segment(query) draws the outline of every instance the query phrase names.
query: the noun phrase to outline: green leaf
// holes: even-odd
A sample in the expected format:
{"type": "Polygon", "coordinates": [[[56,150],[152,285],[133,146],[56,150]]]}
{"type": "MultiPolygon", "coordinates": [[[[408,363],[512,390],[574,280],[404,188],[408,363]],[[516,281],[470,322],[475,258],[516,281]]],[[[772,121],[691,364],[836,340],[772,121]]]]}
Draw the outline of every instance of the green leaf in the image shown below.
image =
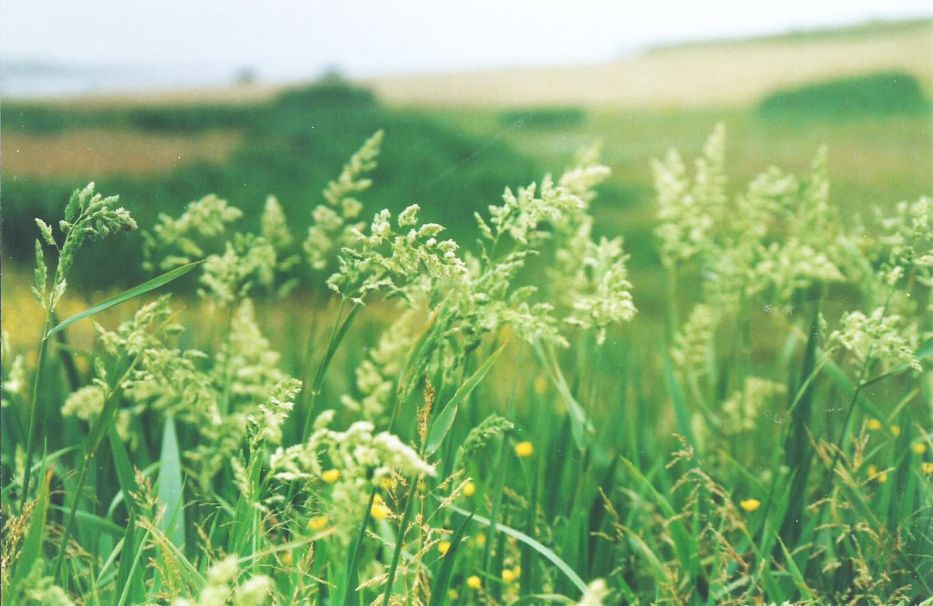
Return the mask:
{"type": "Polygon", "coordinates": [[[135,516],[131,514],[128,524],[121,554],[116,587],[122,588],[115,606],[123,606],[129,599],[131,604],[144,602],[145,594],[143,584],[139,582],[141,569],[139,565],[146,550],[147,542],[151,533],[151,527],[147,527],[142,539],[136,542],[136,531],[135,516]]]}
{"type": "Polygon", "coordinates": [[[45,473],[43,468],[44,480],[37,495],[35,507],[31,514],[29,526],[21,548],[11,584],[14,588],[27,577],[42,554],[42,545],[45,535],[46,519],[49,506],[49,491],[52,472],[45,473]]]}
{"type": "MultiPolygon", "coordinates": [[[[118,539],[123,537],[125,532],[123,528],[111,521],[86,511],[79,510],[75,512],[75,520],[81,523],[81,528],[91,529],[97,532],[110,534],[118,539]]],[[[64,507],[56,505],[51,505],[52,509],[64,513],[69,513],[68,509],[64,507]]]]}
{"type": "Polygon", "coordinates": [[[456,556],[462,541],[463,536],[473,518],[472,512],[457,529],[451,538],[449,550],[444,554],[442,563],[434,581],[431,592],[431,600],[428,606],[444,606],[448,600],[448,592],[456,561],[456,556]]]}
{"type": "Polygon", "coordinates": [[[47,338],[63,330],[72,324],[97,314],[127,301],[156,289],[190,272],[203,262],[202,260],[186,264],[158,276],[123,292],[105,301],[67,318],[54,327],[46,334],[47,338]]]}
{"type": "Polygon", "coordinates": [[[165,422],[160,459],[161,463],[158,482],[158,499],[161,505],[165,508],[163,516],[159,522],[159,527],[167,536],[172,543],[183,550],[185,543],[185,536],[183,492],[182,476],[180,455],[173,417],[168,416],[165,422]]]}
{"type": "Polygon", "coordinates": [[[696,448],[697,442],[692,430],[690,419],[690,414],[687,408],[686,401],[683,392],[680,387],[674,372],[670,357],[666,352],[662,352],[662,359],[665,385],[673,405],[678,428],[678,432],[685,436],[693,447],[696,448]]]}
{"type": "Polygon", "coordinates": [[[477,522],[491,528],[495,531],[499,531],[531,547],[555,566],[582,592],[586,592],[586,585],[576,572],[552,550],[534,539],[523,533],[510,527],[500,524],[494,524],[484,517],[477,515],[451,504],[450,509],[463,516],[471,517],[477,522]]]}
{"type": "Polygon", "coordinates": [[[548,376],[562,398],[567,407],[571,424],[571,429],[577,449],[582,450],[586,447],[586,434],[595,433],[595,429],[589,420],[584,409],[573,395],[562,372],[558,363],[554,358],[553,352],[549,350],[546,351],[540,342],[535,342],[534,348],[537,355],[548,376]]]}
{"type": "Polygon", "coordinates": [[[457,414],[460,403],[468,397],[472,392],[483,380],[504,350],[507,344],[504,344],[488,358],[483,363],[457,390],[445,406],[437,416],[430,429],[425,451],[427,456],[434,454],[450,431],[457,414]]]}
{"type": "Polygon", "coordinates": [[[647,494],[658,507],[665,518],[669,521],[670,531],[674,544],[675,551],[682,565],[695,573],[698,569],[697,554],[699,550],[695,540],[691,540],[691,536],[681,518],[670,503],[654,486],[631,461],[624,457],[620,456],[619,460],[626,471],[647,494]]]}
{"type": "Polygon", "coordinates": [[[814,596],[811,590],[807,585],[799,568],[794,560],[792,555],[780,537],[777,537],[778,542],[785,559],[789,573],[794,583],[801,595],[806,600],[813,600],[814,596]]]}
{"type": "Polygon", "coordinates": [[[129,510],[133,513],[141,513],[132,495],[139,493],[133,466],[125,447],[119,436],[115,427],[111,425],[108,430],[108,439],[110,448],[115,465],[118,482],[129,510]]]}

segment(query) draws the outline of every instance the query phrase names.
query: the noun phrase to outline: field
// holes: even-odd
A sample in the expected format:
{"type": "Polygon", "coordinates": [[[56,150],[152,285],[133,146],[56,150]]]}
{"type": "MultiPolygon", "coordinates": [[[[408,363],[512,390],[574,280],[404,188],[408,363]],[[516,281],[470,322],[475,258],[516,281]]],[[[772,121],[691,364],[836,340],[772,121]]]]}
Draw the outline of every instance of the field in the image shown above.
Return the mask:
{"type": "Polygon", "coordinates": [[[933,397],[931,332],[933,145],[931,21],[666,48],[608,65],[394,78],[352,84],[333,75],[311,86],[148,98],[105,98],[5,104],[3,120],[3,216],[2,597],[5,604],[793,604],[928,604],[933,591],[933,397]],[[853,90],[894,79],[893,100],[853,107],[853,90]]]}

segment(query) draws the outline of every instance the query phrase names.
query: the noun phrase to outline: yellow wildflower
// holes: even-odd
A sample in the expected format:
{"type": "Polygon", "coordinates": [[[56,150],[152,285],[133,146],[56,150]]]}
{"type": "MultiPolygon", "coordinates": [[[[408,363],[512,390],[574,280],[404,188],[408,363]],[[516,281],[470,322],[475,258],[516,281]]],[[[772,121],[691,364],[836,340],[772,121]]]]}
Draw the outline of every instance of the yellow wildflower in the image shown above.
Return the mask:
{"type": "Polygon", "coordinates": [[[922,470],[924,474],[929,475],[933,474],[933,462],[924,462],[922,465],[922,470]]]}
{"type": "Polygon", "coordinates": [[[745,511],[750,513],[755,511],[760,508],[761,502],[757,499],[752,498],[750,499],[746,499],[739,502],[740,507],[745,511]]]}
{"type": "Polygon", "coordinates": [[[900,427],[896,425],[892,425],[890,428],[890,433],[894,436],[896,437],[900,435],[901,431],[900,427]]]}
{"type": "Polygon", "coordinates": [[[449,589],[447,593],[448,599],[452,601],[458,599],[459,597],[459,593],[454,589],[449,589]]]}
{"type": "Polygon", "coordinates": [[[468,577],[466,581],[467,586],[472,589],[477,590],[482,587],[482,582],[478,575],[473,575],[468,577]]]}
{"type": "Polygon", "coordinates": [[[321,476],[324,482],[331,484],[335,483],[340,477],[340,471],[336,469],[329,469],[324,471],[321,476]]]}
{"type": "Polygon", "coordinates": [[[882,427],[882,423],[877,419],[871,418],[866,423],[866,428],[872,431],[879,431],[882,427]]]}
{"type": "Polygon", "coordinates": [[[507,568],[502,571],[502,578],[505,583],[512,583],[516,579],[516,575],[512,569],[507,568]]]}
{"type": "Polygon", "coordinates": [[[885,471],[880,471],[879,473],[877,466],[873,464],[868,466],[867,471],[868,478],[876,481],[879,483],[885,483],[888,478],[888,473],[885,471]]]}
{"type": "Polygon", "coordinates": [[[370,512],[374,520],[383,520],[389,515],[390,509],[385,504],[382,498],[378,495],[375,496],[370,512]]]}
{"type": "Polygon", "coordinates": [[[463,486],[462,492],[464,496],[469,497],[474,496],[476,488],[474,483],[471,481],[467,481],[463,486]]]}
{"type": "Polygon", "coordinates": [[[281,559],[283,565],[287,567],[291,566],[293,562],[293,557],[291,551],[287,551],[282,554],[281,559]]]}
{"type": "Polygon", "coordinates": [[[912,444],[911,449],[915,454],[919,455],[923,455],[926,451],[927,448],[925,443],[920,442],[912,444]]]}
{"type": "Polygon", "coordinates": [[[320,515],[311,518],[308,523],[308,528],[313,531],[319,531],[325,529],[329,524],[329,520],[328,516],[324,515],[320,515]]]}
{"type": "Polygon", "coordinates": [[[451,545],[450,541],[445,540],[441,540],[437,546],[438,552],[442,555],[446,555],[450,549],[451,545]]]}
{"type": "Polygon", "coordinates": [[[515,448],[515,452],[518,457],[523,458],[532,456],[534,452],[534,448],[533,444],[529,441],[523,441],[516,444],[515,448]]]}
{"type": "Polygon", "coordinates": [[[484,547],[487,541],[487,538],[485,534],[480,534],[474,537],[474,542],[477,547],[484,547]]]}

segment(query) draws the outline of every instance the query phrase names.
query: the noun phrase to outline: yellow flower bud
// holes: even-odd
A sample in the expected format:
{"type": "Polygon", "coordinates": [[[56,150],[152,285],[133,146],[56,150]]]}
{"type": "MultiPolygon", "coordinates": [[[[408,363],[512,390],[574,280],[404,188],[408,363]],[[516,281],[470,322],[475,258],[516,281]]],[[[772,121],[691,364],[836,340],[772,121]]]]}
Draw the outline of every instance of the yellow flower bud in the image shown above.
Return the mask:
{"type": "Polygon", "coordinates": [[[740,507],[745,511],[751,513],[759,509],[761,502],[757,499],[751,498],[753,499],[746,499],[739,502],[740,507]]]}
{"type": "Polygon", "coordinates": [[[389,516],[390,510],[384,503],[381,498],[377,497],[374,501],[370,511],[372,517],[376,520],[382,520],[389,516]]]}
{"type": "Polygon", "coordinates": [[[475,493],[476,488],[474,483],[471,481],[467,481],[463,486],[462,491],[464,496],[468,497],[472,497],[475,493]]]}
{"type": "Polygon", "coordinates": [[[534,448],[533,444],[529,441],[522,441],[515,445],[515,452],[518,457],[522,458],[526,458],[532,456],[534,452],[534,448]]]}
{"type": "Polygon", "coordinates": [[[330,522],[328,516],[324,515],[312,517],[308,522],[308,528],[313,531],[319,531],[324,529],[328,526],[330,522]]]}
{"type": "Polygon", "coordinates": [[[482,587],[482,582],[479,576],[473,575],[468,577],[466,581],[467,586],[471,589],[477,590],[482,587]]]}

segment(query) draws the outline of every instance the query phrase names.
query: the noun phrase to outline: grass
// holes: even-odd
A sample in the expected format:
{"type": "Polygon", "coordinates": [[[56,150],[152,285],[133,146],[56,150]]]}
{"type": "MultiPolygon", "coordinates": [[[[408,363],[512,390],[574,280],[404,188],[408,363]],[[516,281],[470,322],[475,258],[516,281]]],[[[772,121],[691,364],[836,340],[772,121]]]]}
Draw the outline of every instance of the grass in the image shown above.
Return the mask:
{"type": "Polygon", "coordinates": [[[218,131],[238,143],[210,162],[163,170],[138,157],[147,174],[118,174],[118,160],[100,160],[97,190],[117,193],[145,231],[213,190],[245,213],[213,238],[194,235],[193,270],[141,269],[141,239],[131,230],[83,245],[67,274],[68,291],[51,315],[29,295],[35,214],[52,224],[56,247],[43,246],[51,270],[68,235],[57,229],[76,176],[21,174],[10,155],[4,173],[4,279],[0,486],[4,603],[170,603],[215,592],[242,603],[380,604],[574,604],[586,589],[607,604],[921,603],[930,593],[933,512],[928,268],[930,233],[912,224],[900,200],[914,201],[933,190],[933,128],[927,114],[862,114],[851,119],[771,120],[745,105],[666,109],[663,94],[649,108],[604,107],[575,100],[504,107],[407,108],[383,104],[365,90],[328,83],[233,107],[127,109],[120,105],[4,107],[4,147],[19,137],[46,141],[114,128],[131,142],[154,138],[182,149],[218,131]],[[377,209],[399,210],[416,201],[424,220],[443,222],[484,273],[489,296],[468,297],[425,238],[362,249],[343,259],[361,272],[390,267],[395,289],[367,295],[365,307],[328,291],[323,281],[339,268],[331,254],[324,269],[311,270],[302,244],[322,190],[364,139],[384,125],[387,139],[374,171],[362,160],[329,193],[363,201],[366,228],[377,209]],[[576,150],[601,139],[603,161],[612,170],[586,213],[565,208],[539,227],[548,238],[482,237],[471,215],[500,202],[501,191],[573,165],[576,150]],[[665,263],[652,161],[679,147],[691,172],[708,134],[720,120],[728,125],[726,211],[717,210],[716,195],[696,189],[699,207],[666,223],[714,217],[693,257],[665,263]],[[800,176],[786,203],[736,202],[751,181],[771,164],[800,176]],[[269,193],[279,196],[292,242],[276,239],[274,262],[243,233],[260,233],[263,203],[269,193]],[[434,476],[344,430],[366,418],[435,468],[434,476]],[[595,270],[567,271],[579,249],[569,235],[573,226],[589,226],[592,245],[622,235],[628,260],[588,247],[595,270]],[[810,162],[824,142],[835,217],[824,215],[810,162]],[[639,313],[632,320],[612,315],[603,344],[595,324],[629,289],[639,313]],[[738,281],[720,280],[740,252],[759,262],[738,281]],[[815,278],[810,261],[825,254],[843,275],[815,278]],[[171,309],[149,306],[129,340],[134,313],[171,291],[171,309]],[[412,275],[399,273],[392,250],[418,255],[412,275]],[[538,252],[509,280],[510,253],[538,252]],[[552,314],[570,347],[548,341],[547,315],[552,314]],[[277,447],[289,448],[292,476],[279,474],[277,447]],[[626,265],[631,285],[598,282],[626,265]],[[539,287],[531,300],[555,308],[522,307],[523,286],[539,287]],[[748,215],[767,230],[748,243],[748,215]],[[329,432],[315,428],[327,409],[336,411],[329,432]],[[591,323],[581,330],[560,322],[567,314],[591,323]],[[229,284],[232,300],[219,298],[218,284],[229,284]],[[300,392],[289,391],[288,376],[304,382],[300,392]],[[781,288],[788,266],[798,284],[781,288]],[[888,284],[892,264],[905,273],[888,284]]]}
{"type": "MultiPolygon", "coordinates": [[[[286,300],[236,274],[216,273],[215,280],[233,280],[235,300],[216,299],[214,281],[198,279],[205,292],[176,313],[151,306],[111,336],[76,342],[72,334],[92,317],[114,331],[119,304],[131,311],[155,289],[178,288],[179,270],[85,311],[72,298],[60,317],[45,315],[36,361],[13,372],[22,345],[4,356],[3,459],[4,601],[41,604],[66,595],[91,603],[161,603],[218,591],[250,605],[267,601],[354,604],[410,599],[432,604],[574,602],[585,592],[607,593],[603,602],[707,604],[865,602],[910,603],[929,593],[931,500],[928,384],[903,364],[929,364],[928,319],[919,311],[930,296],[915,255],[929,249],[930,229],[921,227],[910,250],[879,237],[850,265],[855,248],[839,252],[827,229],[854,238],[843,224],[822,225],[822,214],[798,223],[815,199],[803,186],[793,204],[777,210],[764,241],[810,240],[842,267],[844,279],[806,280],[792,292],[742,290],[737,303],[724,305],[706,340],[690,341],[703,355],[684,358],[689,310],[711,301],[710,285],[694,286],[734,246],[730,217],[709,235],[710,254],[666,267],[667,331],[641,301],[646,320],[612,327],[603,345],[595,331],[563,329],[573,344],[564,350],[541,329],[549,310],[521,307],[518,286],[538,281],[538,298],[565,314],[570,275],[581,297],[594,285],[573,273],[541,284],[536,264],[490,290],[512,315],[460,297],[457,273],[438,272],[436,262],[384,266],[412,308],[370,294],[365,308],[353,302],[356,259],[345,255],[346,298],[321,299],[320,280],[286,300]],[[844,313],[879,308],[891,328],[866,329],[868,350],[821,330],[819,318],[845,332],[844,313]],[[62,412],[90,384],[102,394],[86,419],[62,412]],[[361,420],[399,437],[411,450],[372,441],[361,420]],[[897,262],[907,273],[892,286],[872,275],[897,262]],[[384,407],[358,409],[339,402],[374,394],[384,407]],[[224,411],[215,423],[204,416],[213,401],[224,411]],[[288,386],[287,376],[307,378],[305,391],[288,386]],[[284,455],[292,462],[285,476],[275,459],[284,455]],[[325,409],[338,410],[325,431],[325,409]],[[31,373],[35,388],[16,387],[31,373]],[[70,313],[61,331],[47,331],[70,313]]],[[[565,210],[539,225],[554,241],[509,237],[530,220],[519,206],[513,223],[493,223],[475,287],[507,270],[512,253],[537,249],[554,269],[557,251],[572,251],[566,226],[593,220],[541,192],[541,203],[565,210]]],[[[433,242],[401,238],[390,248],[360,248],[361,259],[381,265],[387,255],[433,255],[433,242]]],[[[337,201],[359,193],[369,165],[359,161],[334,190],[337,201]]],[[[217,272],[223,240],[205,242],[203,271],[217,272]]],[[[605,303],[629,289],[620,282],[596,300],[605,303]]],[[[90,206],[82,201],[69,220],[80,226],[90,206]]],[[[69,235],[54,230],[55,246],[69,251],[69,235]]],[[[611,181],[592,207],[604,213],[611,181]]],[[[117,234],[96,245],[112,254],[117,234]]],[[[17,299],[15,322],[23,319],[27,305],[17,299]]],[[[599,232],[613,235],[612,226],[595,221],[599,232]]]]}
{"type": "MultiPolygon", "coordinates": [[[[21,153],[11,154],[1,182],[12,204],[5,205],[3,231],[6,254],[15,261],[31,256],[32,244],[26,228],[36,216],[50,221],[61,212],[61,203],[75,186],[73,171],[90,165],[108,168],[96,177],[99,187],[121,192],[125,205],[142,220],[152,222],[160,212],[176,212],[208,191],[221,191],[255,221],[267,195],[274,192],[285,206],[290,221],[300,230],[310,225],[311,211],[320,191],[361,139],[381,127],[402,151],[385,162],[379,172],[380,187],[372,193],[377,204],[398,211],[413,200],[447,209],[449,227],[456,234],[488,200],[496,200],[505,182],[531,180],[537,163],[494,141],[481,142],[443,126],[419,112],[388,109],[376,101],[369,92],[340,83],[325,82],[309,89],[284,92],[274,102],[251,106],[219,106],[191,108],[179,114],[174,107],[88,109],[77,111],[48,107],[36,108],[13,106],[5,109],[14,119],[4,122],[4,148],[15,144],[21,153]],[[84,161],[70,158],[75,149],[62,146],[87,133],[84,128],[110,124],[106,142],[120,149],[87,154],[84,161]],[[62,157],[61,170],[44,154],[54,152],[51,158],[62,157]],[[182,162],[176,158],[192,153],[195,157],[182,162]],[[204,128],[190,127],[204,117],[204,128]],[[157,172],[167,164],[172,170],[157,172]]],[[[123,273],[124,285],[140,280],[138,246],[129,241],[119,253],[128,260],[123,273]]],[[[81,282],[94,288],[109,285],[97,280],[93,266],[102,260],[90,254],[81,282]]]]}

